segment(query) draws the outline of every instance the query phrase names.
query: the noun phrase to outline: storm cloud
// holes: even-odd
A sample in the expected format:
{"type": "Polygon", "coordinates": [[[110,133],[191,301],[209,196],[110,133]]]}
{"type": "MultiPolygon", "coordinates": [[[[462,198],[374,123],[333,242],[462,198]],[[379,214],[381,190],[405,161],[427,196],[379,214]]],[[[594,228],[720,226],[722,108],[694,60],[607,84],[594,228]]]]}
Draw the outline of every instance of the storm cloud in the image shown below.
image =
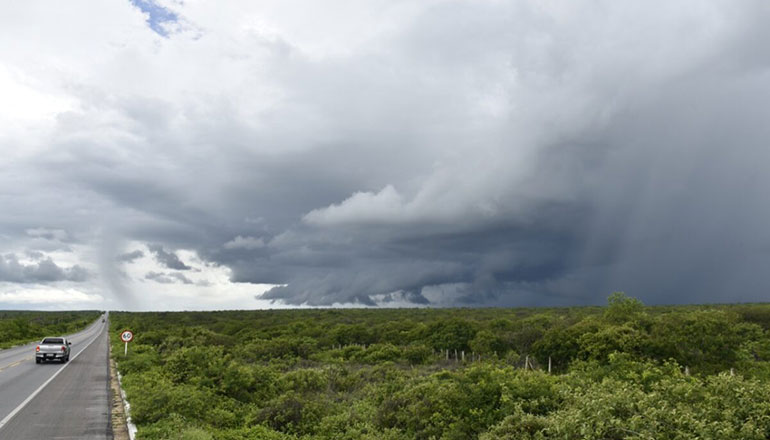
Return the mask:
{"type": "MultiPolygon", "coordinates": [[[[608,294],[619,289],[650,303],[763,301],[770,286],[770,206],[767,202],[770,117],[770,7],[764,1],[601,2],[374,1],[349,3],[275,2],[213,4],[141,1],[36,6],[27,2],[8,7],[0,21],[0,92],[13,110],[0,112],[0,236],[6,253],[70,250],[79,260],[68,270],[47,259],[25,265],[7,256],[0,262],[0,278],[12,283],[75,281],[74,267],[94,269],[93,289],[140,291],[142,280],[151,280],[159,298],[164,288],[199,287],[192,270],[224,271],[232,285],[211,283],[220,294],[235,285],[268,284],[274,287],[257,298],[292,305],[566,305],[603,303],[608,294]],[[148,249],[156,267],[150,265],[136,246],[148,249]],[[137,265],[133,280],[120,270],[137,265]],[[39,218],[57,219],[40,228],[39,218]],[[88,27],[88,35],[70,30],[88,27]]],[[[190,304],[214,295],[195,291],[185,301],[190,304]]],[[[250,291],[237,306],[257,307],[250,291]]]]}

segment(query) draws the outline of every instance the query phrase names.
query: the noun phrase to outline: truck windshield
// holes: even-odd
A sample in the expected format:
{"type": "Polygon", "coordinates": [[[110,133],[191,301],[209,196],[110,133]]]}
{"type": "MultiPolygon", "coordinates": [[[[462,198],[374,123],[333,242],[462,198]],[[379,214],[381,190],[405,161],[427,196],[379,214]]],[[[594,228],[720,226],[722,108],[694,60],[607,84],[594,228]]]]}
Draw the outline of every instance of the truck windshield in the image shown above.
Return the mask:
{"type": "Polygon", "coordinates": [[[42,344],[51,344],[60,345],[64,343],[62,338],[45,338],[42,342],[42,344]]]}

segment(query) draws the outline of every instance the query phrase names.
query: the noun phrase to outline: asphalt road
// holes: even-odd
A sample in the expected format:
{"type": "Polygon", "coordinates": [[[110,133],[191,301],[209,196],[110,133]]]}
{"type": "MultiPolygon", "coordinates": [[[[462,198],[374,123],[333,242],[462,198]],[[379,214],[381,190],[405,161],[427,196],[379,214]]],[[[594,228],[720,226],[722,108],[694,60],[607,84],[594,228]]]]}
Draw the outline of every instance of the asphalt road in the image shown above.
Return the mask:
{"type": "Polygon", "coordinates": [[[55,362],[35,364],[33,344],[0,351],[0,439],[19,440],[72,439],[107,439],[112,437],[109,425],[109,375],[107,325],[99,320],[85,330],[69,336],[72,342],[71,361],[66,364],[55,362]]]}

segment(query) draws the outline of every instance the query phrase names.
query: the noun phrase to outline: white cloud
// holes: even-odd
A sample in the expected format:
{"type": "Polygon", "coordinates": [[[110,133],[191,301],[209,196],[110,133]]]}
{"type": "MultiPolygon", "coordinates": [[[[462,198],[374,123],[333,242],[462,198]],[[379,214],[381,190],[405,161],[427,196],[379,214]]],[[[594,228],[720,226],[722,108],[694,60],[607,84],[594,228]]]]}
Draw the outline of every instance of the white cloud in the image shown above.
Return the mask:
{"type": "Polygon", "coordinates": [[[65,306],[84,305],[89,305],[92,307],[100,306],[104,299],[100,294],[91,294],[78,290],[70,288],[62,288],[64,289],[45,287],[15,289],[0,293],[0,304],[4,303],[17,305],[26,304],[31,306],[42,305],[61,305],[65,306]]]}
{"type": "Polygon", "coordinates": [[[359,223],[390,223],[402,216],[403,206],[403,198],[392,185],[388,185],[379,192],[358,192],[342,202],[322,209],[313,210],[304,216],[303,220],[310,224],[321,225],[329,225],[359,223]]]}

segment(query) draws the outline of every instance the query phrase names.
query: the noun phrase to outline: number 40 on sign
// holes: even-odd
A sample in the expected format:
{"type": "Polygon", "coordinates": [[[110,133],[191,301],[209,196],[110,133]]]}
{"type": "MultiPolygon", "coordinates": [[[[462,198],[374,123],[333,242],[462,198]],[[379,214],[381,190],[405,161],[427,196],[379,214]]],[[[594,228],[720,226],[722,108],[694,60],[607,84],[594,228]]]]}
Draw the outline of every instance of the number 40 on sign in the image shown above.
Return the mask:
{"type": "Polygon", "coordinates": [[[121,332],[120,336],[121,340],[125,343],[124,357],[125,356],[127,355],[127,351],[128,343],[132,341],[134,336],[132,331],[128,330],[125,330],[121,332]]]}

